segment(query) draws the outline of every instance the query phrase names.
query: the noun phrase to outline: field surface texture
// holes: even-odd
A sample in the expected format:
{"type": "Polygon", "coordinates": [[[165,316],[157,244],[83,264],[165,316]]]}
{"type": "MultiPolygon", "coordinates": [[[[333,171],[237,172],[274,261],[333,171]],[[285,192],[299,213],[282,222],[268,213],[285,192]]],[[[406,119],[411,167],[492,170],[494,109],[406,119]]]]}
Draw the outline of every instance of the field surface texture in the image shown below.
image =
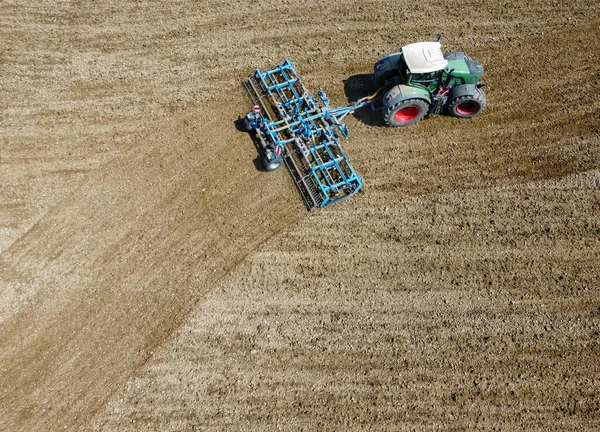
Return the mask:
{"type": "Polygon", "coordinates": [[[260,431],[599,430],[600,418],[600,2],[587,0],[311,1],[34,1],[4,1],[0,12],[0,431],[260,431]],[[440,115],[403,129],[385,128],[379,113],[365,110],[348,119],[351,139],[343,142],[345,152],[366,183],[362,192],[338,205],[307,213],[286,169],[266,173],[255,168],[256,150],[248,134],[236,129],[236,119],[252,107],[239,82],[256,68],[272,67],[287,57],[294,61],[309,90],[322,86],[338,107],[369,92],[373,63],[407,43],[432,39],[441,32],[444,51],[464,51],[484,64],[488,106],[483,115],[468,121],[440,115]]]}

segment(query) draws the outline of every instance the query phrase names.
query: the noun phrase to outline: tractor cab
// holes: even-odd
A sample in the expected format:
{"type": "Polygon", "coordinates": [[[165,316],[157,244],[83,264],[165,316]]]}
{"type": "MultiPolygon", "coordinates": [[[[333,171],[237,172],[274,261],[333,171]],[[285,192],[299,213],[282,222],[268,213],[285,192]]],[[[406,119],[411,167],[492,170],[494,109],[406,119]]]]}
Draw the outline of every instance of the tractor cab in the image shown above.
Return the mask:
{"type": "Polygon", "coordinates": [[[410,85],[422,87],[434,92],[441,80],[443,71],[449,62],[444,57],[441,50],[441,44],[438,42],[420,42],[404,46],[401,51],[402,55],[399,59],[399,70],[401,77],[401,81],[406,85],[410,85]]]}
{"type": "Polygon", "coordinates": [[[374,68],[374,75],[377,85],[380,86],[386,81],[396,77],[402,84],[419,86],[434,91],[442,76],[443,71],[446,67],[448,63],[441,51],[441,44],[438,42],[421,42],[408,45],[401,48],[400,52],[392,54],[384,58],[377,62],[374,68]]]}
{"type": "Polygon", "coordinates": [[[374,75],[377,85],[382,86],[384,82],[396,77],[396,84],[400,83],[405,85],[424,88],[431,92],[436,91],[440,83],[444,82],[448,86],[460,84],[478,84],[484,72],[483,67],[479,62],[473,60],[463,52],[453,52],[443,55],[439,41],[415,43],[402,47],[400,51],[383,58],[375,64],[374,75]]]}

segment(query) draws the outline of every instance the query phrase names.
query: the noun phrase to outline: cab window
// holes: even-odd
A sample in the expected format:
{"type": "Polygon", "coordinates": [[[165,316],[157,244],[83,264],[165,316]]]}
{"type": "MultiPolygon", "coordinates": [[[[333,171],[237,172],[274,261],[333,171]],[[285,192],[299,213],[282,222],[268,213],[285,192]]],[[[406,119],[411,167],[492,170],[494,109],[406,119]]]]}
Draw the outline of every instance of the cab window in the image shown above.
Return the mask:
{"type": "Polygon", "coordinates": [[[422,82],[424,83],[429,82],[437,78],[438,73],[439,75],[439,70],[434,72],[427,73],[413,74],[412,77],[412,81],[415,82],[422,82]]]}

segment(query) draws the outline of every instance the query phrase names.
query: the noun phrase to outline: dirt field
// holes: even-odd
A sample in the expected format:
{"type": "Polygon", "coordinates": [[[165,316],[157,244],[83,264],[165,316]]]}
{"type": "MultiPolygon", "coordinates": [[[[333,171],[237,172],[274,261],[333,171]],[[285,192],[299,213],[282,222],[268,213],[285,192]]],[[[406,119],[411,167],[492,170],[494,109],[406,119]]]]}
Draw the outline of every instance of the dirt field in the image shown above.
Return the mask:
{"type": "Polygon", "coordinates": [[[34,2],[4,1],[0,16],[0,431],[384,430],[598,430],[600,426],[600,126],[600,3],[584,0],[399,2],[231,1],[118,2],[114,0],[64,2],[45,0],[34,2]],[[349,120],[350,138],[343,147],[365,182],[364,192],[341,204],[308,214],[285,169],[266,174],[255,169],[256,150],[247,134],[236,130],[234,121],[251,107],[239,82],[256,67],[272,66],[289,56],[311,90],[323,85],[337,106],[367,92],[373,63],[404,44],[433,38],[440,31],[445,51],[463,50],[486,65],[488,109],[473,121],[439,116],[402,130],[383,127],[377,113],[361,112],[349,120]]]}

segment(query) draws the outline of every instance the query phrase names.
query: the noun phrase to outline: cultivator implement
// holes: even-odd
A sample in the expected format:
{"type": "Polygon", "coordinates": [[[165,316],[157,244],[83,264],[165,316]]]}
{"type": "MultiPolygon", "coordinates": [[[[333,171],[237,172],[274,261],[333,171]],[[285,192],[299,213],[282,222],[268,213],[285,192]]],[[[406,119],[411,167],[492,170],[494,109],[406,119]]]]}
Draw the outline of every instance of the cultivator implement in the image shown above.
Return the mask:
{"type": "Polygon", "coordinates": [[[243,121],[246,128],[255,135],[264,152],[263,162],[267,170],[277,169],[283,162],[290,172],[294,182],[308,209],[326,206],[348,198],[360,190],[362,186],[362,179],[355,171],[344,153],[340,144],[340,136],[347,138],[349,132],[342,118],[371,102],[366,98],[346,107],[331,108],[325,92],[321,90],[317,93],[318,98],[308,92],[297,73],[292,62],[286,60],[274,69],[258,70],[242,82],[255,107],[245,116],[243,121]]]}

